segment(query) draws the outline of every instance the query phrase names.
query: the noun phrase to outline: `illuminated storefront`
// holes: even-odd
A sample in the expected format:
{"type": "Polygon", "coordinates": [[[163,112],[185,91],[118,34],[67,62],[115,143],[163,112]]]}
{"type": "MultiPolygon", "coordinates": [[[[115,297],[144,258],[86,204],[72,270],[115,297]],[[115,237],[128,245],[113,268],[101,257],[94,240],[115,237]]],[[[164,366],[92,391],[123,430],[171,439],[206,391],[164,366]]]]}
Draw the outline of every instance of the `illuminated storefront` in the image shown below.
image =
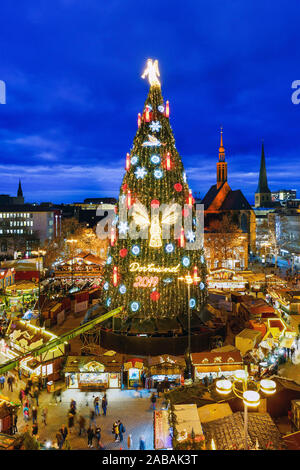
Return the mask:
{"type": "Polygon", "coordinates": [[[85,390],[94,390],[112,388],[121,388],[121,363],[112,357],[104,356],[99,357],[89,356],[68,356],[64,371],[66,384],[68,388],[73,388],[85,390]]]}
{"type": "Polygon", "coordinates": [[[131,359],[125,363],[124,364],[123,368],[124,372],[124,384],[128,386],[130,388],[134,388],[136,385],[141,386],[142,384],[142,375],[144,368],[144,366],[143,359],[139,358],[133,358],[135,359],[131,359]]]}
{"type": "Polygon", "coordinates": [[[194,372],[194,381],[200,381],[206,377],[210,377],[217,378],[222,376],[229,377],[234,374],[238,370],[243,370],[243,361],[240,352],[237,350],[226,352],[210,352],[192,353],[191,355],[194,372]]]}

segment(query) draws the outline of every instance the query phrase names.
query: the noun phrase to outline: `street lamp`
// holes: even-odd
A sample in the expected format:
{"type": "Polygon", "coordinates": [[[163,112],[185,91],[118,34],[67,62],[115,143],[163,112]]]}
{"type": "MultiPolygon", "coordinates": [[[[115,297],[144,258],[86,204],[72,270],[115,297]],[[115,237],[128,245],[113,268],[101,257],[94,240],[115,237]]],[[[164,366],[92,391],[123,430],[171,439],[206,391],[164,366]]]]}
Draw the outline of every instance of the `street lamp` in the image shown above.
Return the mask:
{"type": "Polygon", "coordinates": [[[178,277],[178,281],[182,281],[187,285],[188,291],[188,346],[187,350],[188,354],[188,378],[190,379],[192,378],[191,363],[191,320],[190,291],[190,287],[192,283],[196,284],[201,280],[200,277],[198,277],[196,268],[194,268],[194,272],[193,277],[189,273],[186,275],[182,277],[178,277]]]}
{"type": "Polygon", "coordinates": [[[233,392],[235,396],[243,400],[244,408],[244,448],[247,449],[248,447],[247,439],[248,435],[248,408],[256,408],[260,403],[260,395],[259,391],[268,396],[273,395],[276,391],[276,384],[273,380],[267,379],[263,379],[259,382],[255,382],[248,374],[246,365],[244,370],[239,370],[235,372],[231,380],[218,380],[216,383],[216,391],[221,395],[225,396],[233,392]],[[255,390],[249,387],[251,383],[255,390]]]}
{"type": "MultiPolygon", "coordinates": [[[[72,249],[72,255],[71,253],[72,258],[71,267],[71,285],[73,285],[73,258],[74,254],[72,249]]],[[[69,239],[67,240],[66,241],[66,242],[71,244],[72,247],[73,245],[73,244],[77,243],[77,239],[69,239]]]]}

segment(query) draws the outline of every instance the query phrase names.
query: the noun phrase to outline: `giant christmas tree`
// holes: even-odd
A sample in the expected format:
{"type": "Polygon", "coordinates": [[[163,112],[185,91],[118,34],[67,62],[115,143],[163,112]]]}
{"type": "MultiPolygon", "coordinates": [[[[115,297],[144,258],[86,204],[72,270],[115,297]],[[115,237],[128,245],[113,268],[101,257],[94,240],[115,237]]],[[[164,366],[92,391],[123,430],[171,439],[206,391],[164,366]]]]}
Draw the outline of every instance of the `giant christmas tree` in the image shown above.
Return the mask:
{"type": "Polygon", "coordinates": [[[165,103],[162,97],[159,79],[158,63],[149,59],[143,77],[149,76],[150,90],[142,113],[138,115],[138,128],[131,151],[126,156],[125,173],[120,191],[119,201],[111,231],[110,247],[105,268],[103,288],[105,307],[110,310],[122,305],[124,309],[124,320],[135,318],[142,320],[153,318],[171,318],[188,311],[187,286],[177,278],[190,274],[194,281],[190,288],[190,308],[199,311],[207,299],[206,280],[206,266],[202,246],[195,249],[187,249],[187,244],[191,248],[196,241],[194,229],[197,224],[192,193],[189,188],[181,159],[175,147],[175,141],[169,121],[169,101],[165,103]],[[185,220],[188,216],[193,226],[186,229],[185,220]],[[137,226],[138,235],[133,237],[130,228],[137,226]],[[124,220],[124,208],[129,210],[124,220]],[[163,237],[166,229],[167,238],[163,237]]]}

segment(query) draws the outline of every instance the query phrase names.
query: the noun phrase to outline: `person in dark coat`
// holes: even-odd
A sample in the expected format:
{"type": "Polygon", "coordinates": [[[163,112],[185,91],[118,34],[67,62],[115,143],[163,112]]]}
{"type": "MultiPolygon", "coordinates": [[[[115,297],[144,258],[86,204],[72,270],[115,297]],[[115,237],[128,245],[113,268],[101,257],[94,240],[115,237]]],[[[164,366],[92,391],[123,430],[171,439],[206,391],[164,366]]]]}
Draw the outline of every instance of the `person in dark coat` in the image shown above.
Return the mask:
{"type": "Polygon", "coordinates": [[[38,434],[38,424],[36,423],[34,423],[32,427],[32,435],[35,436],[38,434]]]}
{"type": "Polygon", "coordinates": [[[107,400],[106,394],[105,393],[102,399],[102,403],[101,404],[103,412],[103,415],[106,416],[108,403],[107,400]]]}
{"type": "Polygon", "coordinates": [[[88,447],[93,447],[93,441],[94,435],[95,435],[93,430],[91,426],[90,425],[87,431],[88,441],[88,447]]]}
{"type": "Polygon", "coordinates": [[[95,436],[97,441],[97,448],[103,447],[101,445],[101,429],[98,425],[95,432],[95,436]]]}
{"type": "Polygon", "coordinates": [[[123,424],[120,420],[118,420],[119,434],[119,438],[121,443],[123,440],[123,434],[124,434],[126,430],[123,424]]]}

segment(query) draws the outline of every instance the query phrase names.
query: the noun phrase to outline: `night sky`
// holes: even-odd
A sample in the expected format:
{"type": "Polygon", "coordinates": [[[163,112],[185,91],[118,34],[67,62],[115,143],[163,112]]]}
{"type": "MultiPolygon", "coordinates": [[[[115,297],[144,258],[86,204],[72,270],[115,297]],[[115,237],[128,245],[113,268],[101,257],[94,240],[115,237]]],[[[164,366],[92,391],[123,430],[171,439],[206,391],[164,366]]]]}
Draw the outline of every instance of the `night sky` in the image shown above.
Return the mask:
{"type": "Polygon", "coordinates": [[[137,127],[137,113],[141,111],[149,89],[148,82],[140,78],[147,58],[158,58],[160,66],[163,98],[170,100],[171,120],[177,147],[187,171],[189,186],[203,197],[215,180],[215,170],[218,153],[220,124],[224,129],[224,143],[228,165],[228,180],[232,189],[241,189],[252,204],[257,184],[262,140],[264,138],[269,187],[272,191],[282,188],[300,189],[299,153],[300,106],[292,103],[292,82],[300,78],[300,0],[244,0],[196,0],[192,1],[162,0],[21,0],[1,3],[0,54],[0,79],[7,83],[7,104],[0,106],[0,193],[15,195],[20,176],[26,201],[74,202],[89,197],[118,196],[124,170],[126,152],[130,150],[137,127]]]}

